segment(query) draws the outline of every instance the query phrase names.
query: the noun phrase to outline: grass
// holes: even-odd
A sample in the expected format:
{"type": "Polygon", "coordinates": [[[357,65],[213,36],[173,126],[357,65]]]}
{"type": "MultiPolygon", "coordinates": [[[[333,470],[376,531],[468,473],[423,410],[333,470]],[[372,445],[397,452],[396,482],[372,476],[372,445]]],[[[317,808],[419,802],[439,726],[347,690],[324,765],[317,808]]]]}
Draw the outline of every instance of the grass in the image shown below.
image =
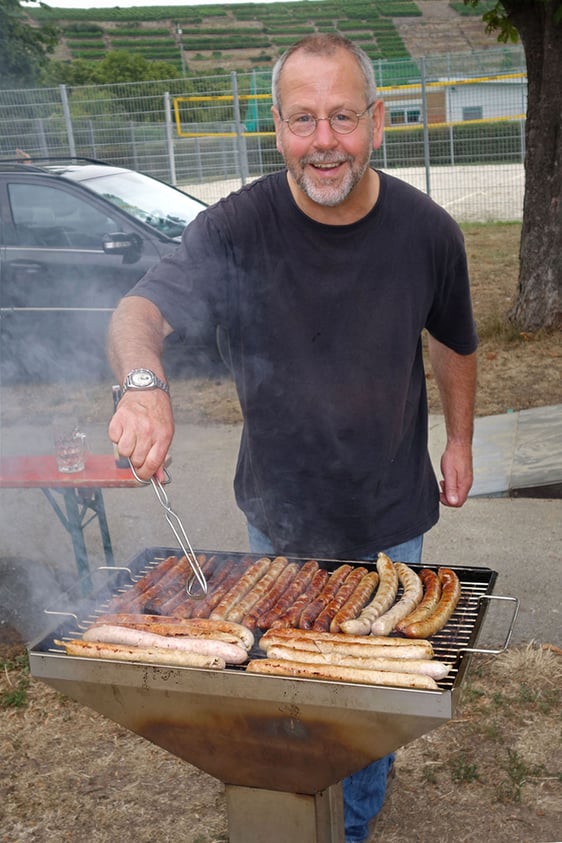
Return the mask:
{"type": "Polygon", "coordinates": [[[30,679],[29,664],[27,653],[22,653],[12,658],[0,661],[0,670],[3,674],[4,681],[3,681],[0,692],[0,709],[16,708],[19,709],[24,708],[27,704],[30,679]]]}

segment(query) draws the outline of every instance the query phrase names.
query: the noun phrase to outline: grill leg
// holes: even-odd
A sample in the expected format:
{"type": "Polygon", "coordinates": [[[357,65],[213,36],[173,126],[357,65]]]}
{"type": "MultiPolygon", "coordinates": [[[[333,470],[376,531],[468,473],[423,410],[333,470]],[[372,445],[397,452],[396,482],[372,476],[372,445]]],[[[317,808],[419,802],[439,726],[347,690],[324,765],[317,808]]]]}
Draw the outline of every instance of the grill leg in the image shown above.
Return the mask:
{"type": "Polygon", "coordinates": [[[226,785],[226,800],[230,843],[283,843],[344,843],[343,797],[341,782],[315,795],[299,794],[226,785]]]}

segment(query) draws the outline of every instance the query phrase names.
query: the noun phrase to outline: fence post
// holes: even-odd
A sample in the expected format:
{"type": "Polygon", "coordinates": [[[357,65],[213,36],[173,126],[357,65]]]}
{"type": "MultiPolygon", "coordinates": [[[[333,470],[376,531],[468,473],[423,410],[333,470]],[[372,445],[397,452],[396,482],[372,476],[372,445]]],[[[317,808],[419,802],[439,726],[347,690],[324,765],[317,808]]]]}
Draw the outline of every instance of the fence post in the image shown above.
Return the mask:
{"type": "Polygon", "coordinates": [[[70,157],[75,158],[76,156],[76,150],[74,138],[70,111],[66,85],[60,84],[59,88],[63,110],[68,141],[70,157]]]}
{"type": "Polygon", "coordinates": [[[240,107],[236,72],[232,71],[231,77],[233,96],[233,101],[235,122],[237,139],[237,146],[239,161],[241,183],[244,187],[248,174],[248,169],[243,132],[244,128],[241,121],[240,107]]]}
{"type": "Polygon", "coordinates": [[[165,124],[166,143],[168,156],[169,167],[171,183],[174,187],[177,186],[173,137],[173,128],[170,96],[169,92],[164,92],[165,124]]]}
{"type": "Polygon", "coordinates": [[[420,64],[421,76],[422,104],[423,128],[423,140],[424,162],[426,181],[426,191],[428,196],[431,196],[430,177],[430,159],[429,140],[428,117],[426,78],[426,63],[425,58],[421,58],[420,64]]]}

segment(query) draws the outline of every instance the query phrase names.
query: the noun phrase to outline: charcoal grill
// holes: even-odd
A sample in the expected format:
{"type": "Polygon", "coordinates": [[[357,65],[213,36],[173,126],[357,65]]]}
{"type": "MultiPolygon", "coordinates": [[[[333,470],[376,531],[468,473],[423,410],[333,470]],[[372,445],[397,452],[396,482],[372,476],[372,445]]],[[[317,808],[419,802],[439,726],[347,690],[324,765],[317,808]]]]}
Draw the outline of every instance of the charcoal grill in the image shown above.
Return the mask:
{"type": "MultiPolygon", "coordinates": [[[[194,668],[177,668],[68,656],[54,640],[79,636],[108,606],[111,599],[170,555],[180,553],[174,548],[149,548],[136,556],[125,571],[116,571],[88,597],[77,597],[71,616],[57,617],[54,626],[29,648],[32,674],[66,695],[104,715],[225,783],[230,843],[263,843],[266,832],[269,843],[344,843],[341,781],[348,775],[447,722],[454,714],[472,653],[499,653],[508,646],[518,607],[517,599],[492,595],[497,573],[487,568],[452,566],[461,580],[462,598],[448,625],[432,639],[436,658],[454,665],[449,675],[438,683],[439,691],[418,690],[250,674],[235,665],[222,671],[194,668]],[[491,600],[512,600],[515,609],[504,644],[500,650],[479,650],[475,645],[491,600]]],[[[238,563],[249,554],[197,551],[216,554],[238,563]]],[[[320,565],[333,571],[342,561],[321,560],[320,565]]]]}

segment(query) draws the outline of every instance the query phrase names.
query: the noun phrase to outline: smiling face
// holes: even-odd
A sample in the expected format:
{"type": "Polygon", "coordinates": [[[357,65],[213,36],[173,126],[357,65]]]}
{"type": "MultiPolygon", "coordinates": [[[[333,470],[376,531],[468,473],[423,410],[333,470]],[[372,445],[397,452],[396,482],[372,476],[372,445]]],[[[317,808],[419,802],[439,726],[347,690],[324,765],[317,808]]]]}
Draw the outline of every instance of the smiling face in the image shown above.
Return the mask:
{"type": "Polygon", "coordinates": [[[311,55],[298,51],[288,58],[279,81],[280,110],[272,109],[276,129],[277,147],[284,159],[289,173],[289,182],[294,198],[303,211],[317,220],[335,224],[353,221],[368,212],[375,202],[378,191],[378,177],[369,167],[371,151],[382,143],[383,117],[383,103],[379,100],[361,117],[355,130],[348,134],[337,134],[326,119],[318,120],[314,133],[304,137],[296,136],[284,121],[298,113],[308,113],[318,118],[327,118],[341,109],[348,109],[357,114],[364,112],[368,105],[365,80],[355,57],[344,49],[338,49],[331,55],[311,55]]]}

